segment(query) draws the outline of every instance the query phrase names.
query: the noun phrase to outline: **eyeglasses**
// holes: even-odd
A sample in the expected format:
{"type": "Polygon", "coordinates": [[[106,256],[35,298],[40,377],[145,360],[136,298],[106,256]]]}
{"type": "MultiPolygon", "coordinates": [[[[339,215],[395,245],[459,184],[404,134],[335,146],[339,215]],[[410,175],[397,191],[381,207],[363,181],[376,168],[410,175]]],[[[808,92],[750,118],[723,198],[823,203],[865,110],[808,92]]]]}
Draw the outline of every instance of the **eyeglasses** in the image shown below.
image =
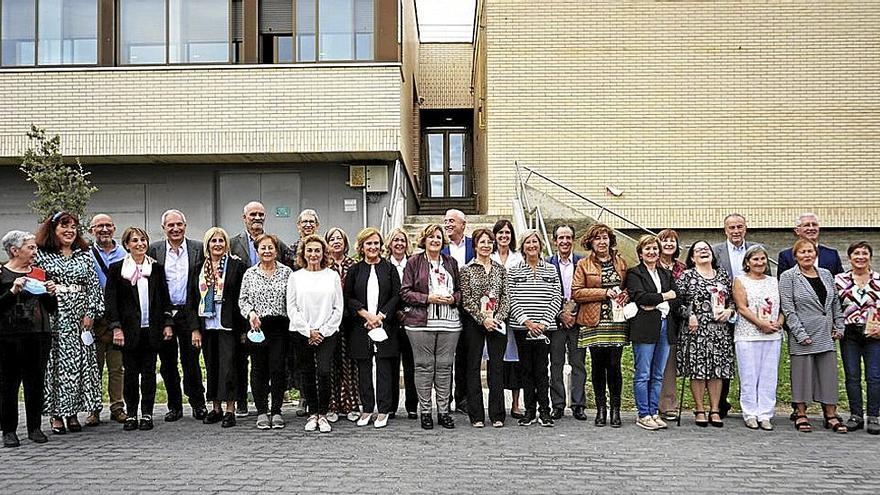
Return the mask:
{"type": "Polygon", "coordinates": [[[314,220],[301,220],[300,222],[301,224],[310,225],[316,225],[318,221],[314,220]]]}

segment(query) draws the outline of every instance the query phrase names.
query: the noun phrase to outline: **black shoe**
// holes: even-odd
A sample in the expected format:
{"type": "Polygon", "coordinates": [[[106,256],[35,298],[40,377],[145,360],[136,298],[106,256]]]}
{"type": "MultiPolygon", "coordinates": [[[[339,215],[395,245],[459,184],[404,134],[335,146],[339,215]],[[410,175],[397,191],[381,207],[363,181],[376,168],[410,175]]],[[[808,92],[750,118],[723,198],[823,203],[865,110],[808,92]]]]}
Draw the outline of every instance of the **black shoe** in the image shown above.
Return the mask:
{"type": "Polygon", "coordinates": [[[388,414],[388,419],[394,419],[396,418],[396,414],[395,412],[391,412],[389,413],[388,414]]]}
{"type": "Polygon", "coordinates": [[[203,424],[214,424],[224,419],[224,415],[220,411],[216,410],[212,410],[207,413],[203,420],[202,419],[203,424]]]}
{"type": "Polygon", "coordinates": [[[182,418],[183,414],[181,410],[172,409],[167,412],[164,417],[164,422],[174,422],[179,420],[182,418]]]}
{"type": "Polygon", "coordinates": [[[431,414],[427,413],[421,413],[421,428],[428,430],[433,429],[434,425],[433,418],[431,414]]]}
{"type": "Polygon", "coordinates": [[[222,416],[222,420],[221,427],[226,428],[232,427],[236,425],[236,417],[234,413],[228,412],[222,416]]]}
{"type": "Polygon", "coordinates": [[[306,408],[300,408],[295,411],[296,418],[297,417],[306,417],[308,414],[308,412],[306,408]]]}
{"type": "Polygon", "coordinates": [[[555,423],[553,419],[550,414],[546,412],[543,412],[539,414],[537,421],[540,426],[545,427],[553,427],[555,423]]]}
{"type": "Polygon", "coordinates": [[[415,412],[407,412],[407,417],[412,420],[414,419],[418,419],[419,417],[417,413],[415,412]]]}
{"type": "Polygon", "coordinates": [[[848,431],[856,431],[862,429],[864,426],[864,422],[862,418],[858,416],[851,415],[847,421],[846,426],[848,431]]]}
{"type": "Polygon", "coordinates": [[[719,428],[724,426],[724,423],[722,419],[721,413],[718,411],[709,411],[709,424],[713,427],[719,428]],[[712,418],[718,415],[718,421],[712,418]]]}
{"type": "Polygon", "coordinates": [[[726,418],[729,412],[732,408],[732,406],[729,402],[725,402],[725,403],[720,405],[719,408],[719,413],[720,417],[722,420],[726,418]]]}
{"type": "Polygon", "coordinates": [[[138,427],[139,430],[145,431],[152,430],[154,426],[152,418],[150,415],[144,415],[140,420],[138,427]]]}
{"type": "Polygon", "coordinates": [[[596,415],[594,421],[594,425],[598,427],[603,427],[607,425],[607,409],[605,405],[598,405],[596,415]]]}
{"type": "Polygon", "coordinates": [[[534,411],[526,411],[522,418],[519,419],[517,423],[520,426],[530,426],[536,422],[536,416],[534,411]]]}
{"type": "Polygon", "coordinates": [[[20,441],[15,432],[8,432],[3,434],[3,446],[9,448],[20,447],[20,441]]]}
{"type": "Polygon", "coordinates": [[[551,412],[550,414],[550,418],[554,420],[557,420],[562,418],[564,414],[564,409],[562,408],[554,407],[551,412]]]}
{"type": "Polygon", "coordinates": [[[193,418],[197,420],[203,420],[207,417],[208,413],[207,409],[203,405],[198,407],[194,407],[192,413],[193,418]]]}
{"type": "Polygon", "coordinates": [[[237,403],[235,412],[235,416],[244,418],[249,415],[248,405],[246,401],[237,403]]]}
{"type": "Polygon", "coordinates": [[[133,431],[138,429],[138,422],[137,418],[133,416],[129,416],[125,421],[123,425],[123,431],[133,431]]]}
{"type": "Polygon", "coordinates": [[[622,426],[620,415],[620,398],[613,398],[612,396],[611,403],[610,426],[613,428],[618,428],[622,426]]]}
{"type": "Polygon", "coordinates": [[[76,416],[71,416],[67,418],[67,430],[72,433],[76,433],[81,432],[83,427],[79,422],[76,416]]]}
{"type": "Polygon", "coordinates": [[[437,419],[438,424],[444,428],[449,429],[455,429],[455,424],[451,414],[446,413],[444,414],[438,414],[438,421],[437,419]]]}
{"type": "Polygon", "coordinates": [[[511,410],[510,416],[515,419],[521,419],[525,417],[525,415],[521,412],[520,411],[514,412],[514,410],[511,410]]]}
{"type": "Polygon", "coordinates": [[[35,443],[41,444],[48,442],[48,439],[41,429],[38,428],[33,430],[28,433],[28,438],[35,443]]]}
{"type": "Polygon", "coordinates": [[[790,415],[789,418],[791,421],[795,421],[797,419],[798,415],[797,410],[793,410],[790,415]]]}
{"type": "Polygon", "coordinates": [[[586,421],[588,418],[584,410],[584,406],[574,406],[572,409],[572,416],[577,420],[582,421],[586,421]]]}
{"type": "Polygon", "coordinates": [[[877,417],[869,417],[868,418],[866,430],[868,434],[875,435],[880,435],[880,422],[877,417]]]}

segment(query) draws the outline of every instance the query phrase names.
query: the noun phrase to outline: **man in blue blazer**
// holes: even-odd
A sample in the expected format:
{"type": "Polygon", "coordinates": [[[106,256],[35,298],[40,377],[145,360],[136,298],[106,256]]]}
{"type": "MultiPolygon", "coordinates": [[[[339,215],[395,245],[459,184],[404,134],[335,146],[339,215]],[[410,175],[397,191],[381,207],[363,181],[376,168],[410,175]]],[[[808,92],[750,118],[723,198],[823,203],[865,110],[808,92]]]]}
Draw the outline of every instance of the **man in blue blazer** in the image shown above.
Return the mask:
{"type": "Polygon", "coordinates": [[[558,253],[546,259],[556,267],[562,287],[563,300],[562,309],[557,317],[558,330],[550,332],[550,379],[551,417],[555,420],[563,418],[566,399],[566,392],[563,377],[563,370],[567,355],[571,370],[570,393],[572,415],[575,419],[583,421],[587,419],[585,412],[585,393],[586,371],[585,366],[586,348],[578,348],[578,328],[576,321],[577,306],[571,298],[571,286],[576,266],[582,256],[573,253],[575,228],[566,224],[556,225],[553,231],[553,241],[558,253]]]}
{"type": "MultiPolygon", "coordinates": [[[[818,216],[813,213],[803,213],[798,216],[796,227],[794,229],[796,236],[809,240],[817,245],[818,255],[818,266],[827,269],[835,276],[843,272],[843,268],[840,256],[837,250],[820,244],[818,240],[819,236],[820,228],[818,216]]],[[[778,256],[778,277],[785,271],[795,266],[796,264],[791,247],[780,252],[778,256]]]]}
{"type": "MultiPolygon", "coordinates": [[[[464,235],[467,222],[464,213],[456,209],[451,209],[446,212],[443,222],[445,232],[449,240],[449,244],[440,253],[448,255],[456,260],[460,270],[475,257],[471,237],[464,235]]],[[[462,339],[458,341],[454,366],[454,388],[455,410],[467,415],[467,378],[465,373],[467,352],[466,339],[462,339]]]]}

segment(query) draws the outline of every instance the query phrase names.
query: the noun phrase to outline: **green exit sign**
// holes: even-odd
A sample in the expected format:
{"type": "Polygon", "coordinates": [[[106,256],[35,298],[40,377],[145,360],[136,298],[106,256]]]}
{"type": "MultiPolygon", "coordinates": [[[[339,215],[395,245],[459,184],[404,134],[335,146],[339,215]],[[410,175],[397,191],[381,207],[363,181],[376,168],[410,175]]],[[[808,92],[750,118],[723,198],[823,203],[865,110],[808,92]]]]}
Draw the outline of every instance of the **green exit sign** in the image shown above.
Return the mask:
{"type": "Polygon", "coordinates": [[[278,218],[289,218],[291,213],[290,207],[284,206],[280,206],[282,207],[276,207],[275,210],[275,217],[278,218]]]}

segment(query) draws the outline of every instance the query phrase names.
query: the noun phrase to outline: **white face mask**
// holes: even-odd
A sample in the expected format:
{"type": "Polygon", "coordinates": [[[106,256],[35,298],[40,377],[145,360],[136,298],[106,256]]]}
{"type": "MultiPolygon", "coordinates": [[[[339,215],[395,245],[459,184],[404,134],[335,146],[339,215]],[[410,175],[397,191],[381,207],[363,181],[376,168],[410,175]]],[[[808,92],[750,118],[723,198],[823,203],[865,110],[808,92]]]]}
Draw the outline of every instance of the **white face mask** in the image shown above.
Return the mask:
{"type": "Polygon", "coordinates": [[[251,342],[256,343],[261,343],[265,341],[265,336],[262,331],[258,330],[251,330],[247,332],[247,337],[251,342]]]}
{"type": "Polygon", "coordinates": [[[89,346],[93,345],[94,341],[94,337],[91,331],[83,331],[81,334],[81,339],[84,345],[89,346]]]}

